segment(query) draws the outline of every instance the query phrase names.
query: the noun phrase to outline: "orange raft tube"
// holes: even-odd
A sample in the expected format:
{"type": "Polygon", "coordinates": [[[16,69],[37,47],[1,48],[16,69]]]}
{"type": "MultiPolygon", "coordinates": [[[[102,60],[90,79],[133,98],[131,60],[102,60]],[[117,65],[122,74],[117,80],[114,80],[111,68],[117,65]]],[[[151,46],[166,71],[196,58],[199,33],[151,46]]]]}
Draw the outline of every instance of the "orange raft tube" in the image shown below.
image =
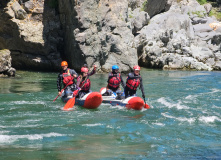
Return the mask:
{"type": "MultiPolygon", "coordinates": [[[[99,107],[102,102],[103,99],[101,94],[98,92],[93,92],[86,94],[84,97],[80,98],[76,98],[75,100],[75,104],[83,107],[87,109],[95,109],[99,107]]],[[[66,102],[71,98],[63,98],[63,101],[66,102]]]]}
{"type": "MultiPolygon", "coordinates": [[[[113,106],[117,105],[124,106],[129,109],[140,110],[144,109],[142,108],[149,109],[150,109],[150,106],[144,102],[145,101],[141,98],[136,96],[129,97],[125,99],[119,100],[116,99],[117,95],[115,92],[111,92],[113,93],[109,96],[103,96],[103,102],[101,103],[111,104],[113,106]]],[[[106,92],[106,87],[104,87],[100,89],[100,93],[103,94],[106,92]]]]}
{"type": "Polygon", "coordinates": [[[111,98],[113,99],[107,98],[110,96],[105,97],[107,96],[103,96],[103,102],[101,103],[107,103],[112,105],[113,106],[117,105],[124,106],[129,109],[140,110],[144,109],[143,108],[148,109],[151,107],[147,104],[145,104],[144,100],[142,98],[138,97],[129,97],[123,100],[118,100],[111,98]]]}

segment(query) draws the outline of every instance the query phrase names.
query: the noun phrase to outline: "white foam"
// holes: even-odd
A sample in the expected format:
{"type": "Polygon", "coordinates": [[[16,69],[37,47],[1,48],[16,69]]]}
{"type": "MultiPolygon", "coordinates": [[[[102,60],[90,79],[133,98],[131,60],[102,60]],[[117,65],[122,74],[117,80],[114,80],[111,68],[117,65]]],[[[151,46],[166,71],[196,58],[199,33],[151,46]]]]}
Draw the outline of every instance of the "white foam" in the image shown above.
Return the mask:
{"type": "Polygon", "coordinates": [[[216,116],[206,116],[208,117],[204,116],[202,116],[199,118],[199,122],[200,121],[207,123],[212,123],[216,121],[217,119],[217,121],[221,121],[221,119],[216,116]]]}
{"type": "Polygon", "coordinates": [[[160,98],[156,101],[164,105],[169,108],[185,109],[189,109],[190,108],[186,106],[181,104],[182,103],[179,99],[178,103],[171,103],[167,101],[166,100],[164,97],[160,98]]]}
{"type": "Polygon", "coordinates": [[[111,106],[111,108],[116,108],[120,110],[122,110],[126,108],[126,107],[118,105],[114,105],[116,106],[111,106]]]}
{"type": "Polygon", "coordinates": [[[20,125],[16,125],[8,126],[6,127],[19,128],[34,128],[40,126],[39,124],[33,125],[26,125],[22,124],[20,125]]]}
{"type": "Polygon", "coordinates": [[[155,125],[161,126],[165,126],[165,124],[161,123],[152,123],[155,125]]]}
{"type": "MultiPolygon", "coordinates": [[[[189,95],[184,98],[187,100],[195,100],[196,101],[196,98],[200,96],[203,96],[207,94],[211,94],[216,93],[221,91],[221,90],[214,88],[210,90],[212,91],[210,92],[204,93],[200,93],[196,95],[189,95]]],[[[196,103],[197,102],[195,102],[195,103],[196,103]]]]}
{"type": "Polygon", "coordinates": [[[114,127],[110,125],[107,125],[106,128],[110,128],[113,129],[114,127]]]}
{"type": "Polygon", "coordinates": [[[195,122],[196,119],[194,118],[178,117],[176,117],[169,115],[168,115],[165,113],[160,114],[167,118],[175,119],[181,122],[186,122],[191,123],[195,122]]]}
{"type": "Polygon", "coordinates": [[[215,88],[211,89],[211,92],[209,93],[215,93],[220,92],[220,89],[215,88]]]}
{"type": "Polygon", "coordinates": [[[19,139],[22,139],[35,140],[43,139],[45,137],[54,137],[65,136],[62,134],[56,133],[52,132],[52,133],[43,134],[39,134],[25,135],[0,135],[0,144],[3,143],[12,143],[19,139]]]}
{"type": "Polygon", "coordinates": [[[89,127],[98,126],[102,126],[104,124],[98,123],[94,124],[84,124],[81,126],[91,126],[89,127]]]}
{"type": "Polygon", "coordinates": [[[11,131],[0,131],[0,135],[1,134],[9,133],[11,131]]]}
{"type": "Polygon", "coordinates": [[[12,101],[9,103],[6,104],[12,105],[17,104],[15,105],[22,104],[45,104],[45,102],[41,101],[12,101]]]}
{"type": "Polygon", "coordinates": [[[189,96],[185,97],[185,99],[190,100],[192,100],[198,97],[198,95],[187,95],[189,96]]]}

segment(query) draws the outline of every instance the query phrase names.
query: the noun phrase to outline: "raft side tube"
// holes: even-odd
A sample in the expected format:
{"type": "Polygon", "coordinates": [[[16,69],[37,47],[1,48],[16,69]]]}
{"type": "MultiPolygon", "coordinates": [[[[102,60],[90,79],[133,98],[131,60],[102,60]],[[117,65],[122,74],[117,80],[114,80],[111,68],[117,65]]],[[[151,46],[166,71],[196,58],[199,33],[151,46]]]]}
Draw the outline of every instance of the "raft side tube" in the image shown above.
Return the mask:
{"type": "Polygon", "coordinates": [[[85,98],[84,105],[82,107],[89,109],[95,109],[99,107],[102,102],[103,99],[101,94],[98,92],[92,92],[88,94],[87,93],[86,98],[84,97],[82,98],[85,98]]]}
{"type": "Polygon", "coordinates": [[[138,97],[130,97],[126,99],[125,98],[125,103],[127,103],[126,106],[128,109],[141,110],[142,110],[145,105],[145,104],[142,98],[138,97]]]}

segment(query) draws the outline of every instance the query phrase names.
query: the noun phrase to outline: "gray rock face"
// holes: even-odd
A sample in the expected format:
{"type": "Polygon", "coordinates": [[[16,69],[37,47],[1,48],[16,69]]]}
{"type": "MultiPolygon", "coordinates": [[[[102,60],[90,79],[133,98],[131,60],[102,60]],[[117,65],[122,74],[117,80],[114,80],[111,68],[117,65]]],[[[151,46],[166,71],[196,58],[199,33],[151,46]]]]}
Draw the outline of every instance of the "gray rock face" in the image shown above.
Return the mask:
{"type": "Polygon", "coordinates": [[[169,4],[171,3],[167,1],[169,0],[147,0],[144,6],[144,11],[145,11],[150,15],[148,16],[152,17],[158,14],[163,12],[168,11],[168,8],[169,10],[171,4],[169,4]]]}
{"type": "Polygon", "coordinates": [[[26,12],[20,5],[16,0],[13,4],[12,2],[12,7],[11,7],[14,12],[15,16],[15,18],[22,20],[24,20],[26,18],[27,14],[26,12]]]}
{"type": "Polygon", "coordinates": [[[220,66],[219,54],[221,45],[220,36],[221,32],[217,30],[213,30],[210,26],[211,22],[215,22],[213,19],[206,16],[207,12],[203,6],[199,5],[197,1],[191,0],[189,1],[183,1],[179,4],[173,4],[168,12],[163,13],[155,16],[150,20],[149,25],[142,28],[139,35],[135,37],[136,46],[140,49],[138,51],[139,59],[139,63],[147,67],[151,67],[169,69],[185,69],[208,70],[219,70],[220,66]]]}
{"type": "Polygon", "coordinates": [[[138,8],[132,11],[129,9],[128,19],[131,25],[132,32],[134,35],[138,33],[136,32],[139,32],[143,27],[149,23],[150,19],[150,18],[147,12],[141,11],[140,12],[140,8],[138,8]]]}
{"type": "MultiPolygon", "coordinates": [[[[211,9],[211,5],[207,4],[202,6],[195,0],[147,0],[77,0],[73,1],[53,0],[48,1],[42,0],[24,0],[20,1],[16,0],[8,0],[0,2],[0,50],[8,49],[11,59],[12,66],[17,69],[48,70],[59,70],[61,61],[64,60],[68,61],[70,67],[79,71],[82,65],[87,63],[90,68],[95,63],[98,67],[98,71],[102,72],[106,72],[110,71],[112,65],[119,65],[121,71],[128,72],[135,65],[139,62],[139,65],[146,67],[172,69],[221,70],[221,57],[220,53],[221,47],[221,23],[212,17],[207,17],[211,9]]],[[[2,62],[2,66],[7,64],[2,62]]]]}
{"type": "Polygon", "coordinates": [[[58,70],[60,66],[59,65],[61,61],[62,42],[63,42],[62,36],[62,32],[59,17],[57,16],[54,8],[50,8],[43,0],[38,1],[34,1],[30,0],[23,3],[25,10],[22,7],[17,1],[9,1],[8,3],[2,4],[2,8],[4,8],[0,10],[0,24],[4,24],[0,26],[0,49],[9,49],[11,53],[13,67],[17,69],[23,69],[48,70],[58,70]],[[45,8],[44,15],[43,12],[43,8],[45,8]],[[35,12],[38,11],[42,10],[42,12],[35,12]]]}
{"type": "Polygon", "coordinates": [[[11,67],[11,60],[10,51],[8,50],[0,50],[0,77],[5,75],[10,76],[15,76],[16,69],[15,71],[15,69],[11,67]]]}
{"type": "Polygon", "coordinates": [[[144,4],[146,3],[146,0],[128,0],[128,7],[132,9],[133,10],[137,8],[142,8],[142,10],[144,6],[145,8],[144,4]]]}
{"type": "Polygon", "coordinates": [[[94,64],[98,65],[98,70],[103,71],[109,71],[112,65],[117,64],[122,71],[129,71],[137,62],[137,55],[136,50],[133,46],[133,39],[134,37],[127,23],[128,21],[128,4],[127,0],[118,1],[116,0],[106,0],[102,1],[90,0],[87,1],[79,0],[75,3],[69,4],[64,1],[59,1],[59,6],[60,16],[62,20],[62,25],[65,29],[65,41],[68,43],[65,43],[65,53],[68,58],[71,62],[72,66],[78,70],[80,70],[80,67],[86,62],[90,67],[94,64]]]}

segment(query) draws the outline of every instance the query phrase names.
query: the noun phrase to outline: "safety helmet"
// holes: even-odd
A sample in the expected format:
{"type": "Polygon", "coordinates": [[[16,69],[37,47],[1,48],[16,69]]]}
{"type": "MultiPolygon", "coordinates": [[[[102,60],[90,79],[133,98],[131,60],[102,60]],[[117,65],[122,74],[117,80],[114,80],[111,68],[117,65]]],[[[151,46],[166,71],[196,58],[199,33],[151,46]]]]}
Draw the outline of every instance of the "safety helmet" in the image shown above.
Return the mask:
{"type": "Polygon", "coordinates": [[[82,73],[87,72],[88,72],[88,68],[84,67],[82,67],[81,70],[82,73]]]}
{"type": "Polygon", "coordinates": [[[132,68],[135,70],[139,70],[140,72],[140,67],[137,65],[136,65],[132,68]]]}
{"type": "Polygon", "coordinates": [[[68,66],[68,63],[66,61],[62,61],[61,64],[61,66],[68,66]]]}
{"type": "Polygon", "coordinates": [[[112,68],[112,70],[115,70],[120,68],[116,65],[113,65],[112,68]]]}

